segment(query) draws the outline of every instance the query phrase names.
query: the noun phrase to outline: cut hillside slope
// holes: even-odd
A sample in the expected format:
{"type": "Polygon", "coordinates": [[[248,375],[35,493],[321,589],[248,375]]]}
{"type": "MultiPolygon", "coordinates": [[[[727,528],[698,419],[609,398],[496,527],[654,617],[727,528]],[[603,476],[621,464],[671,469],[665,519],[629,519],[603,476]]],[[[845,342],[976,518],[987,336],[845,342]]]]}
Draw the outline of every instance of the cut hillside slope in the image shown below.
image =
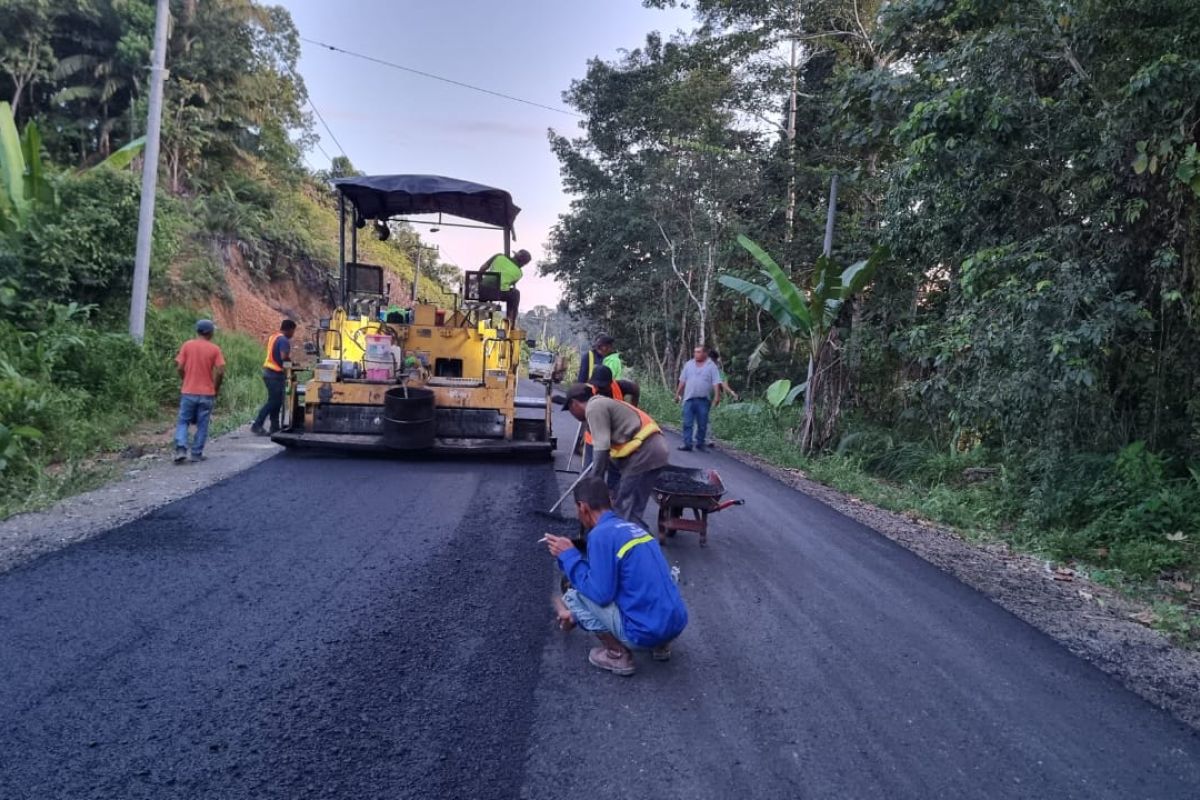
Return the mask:
{"type": "MultiPolygon", "coordinates": [[[[198,222],[198,230],[191,231],[156,292],[159,306],[184,304],[202,313],[211,313],[220,328],[265,337],[276,330],[282,317],[297,320],[301,340],[311,339],[321,317],[329,316],[337,302],[337,216],[327,192],[311,182],[298,190],[274,187],[276,203],[269,211],[270,226],[260,224],[262,208],[224,209],[198,222]],[[280,230],[280,222],[291,230],[280,230]]],[[[414,266],[409,251],[423,245],[416,232],[402,226],[388,242],[378,241],[369,229],[359,232],[359,262],[381,266],[385,270],[390,302],[408,306],[411,297],[414,266]]],[[[417,285],[420,300],[449,302],[451,293],[459,287],[445,285],[423,270],[417,285]]],[[[448,276],[455,268],[435,262],[430,272],[448,276]]],[[[201,215],[208,208],[200,200],[201,215]]]]}

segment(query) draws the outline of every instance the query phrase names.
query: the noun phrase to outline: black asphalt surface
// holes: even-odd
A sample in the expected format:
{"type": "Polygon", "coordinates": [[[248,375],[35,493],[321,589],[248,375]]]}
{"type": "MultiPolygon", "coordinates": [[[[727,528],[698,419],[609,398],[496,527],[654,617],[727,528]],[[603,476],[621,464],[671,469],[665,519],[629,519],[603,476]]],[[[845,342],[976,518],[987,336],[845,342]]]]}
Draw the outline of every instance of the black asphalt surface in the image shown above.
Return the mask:
{"type": "Polygon", "coordinates": [[[557,578],[537,540],[547,528],[570,529],[537,516],[560,492],[550,464],[457,461],[436,463],[283,455],[141,520],[0,575],[0,798],[827,798],[1200,798],[1200,737],[972,590],[865,527],[719,454],[681,454],[677,463],[718,467],[732,495],[748,503],[713,516],[708,549],[683,533],[666,550],[679,569],[692,620],[668,664],[640,658],[638,675],[619,679],[587,665],[587,636],[554,632],[547,600],[557,578]]]}

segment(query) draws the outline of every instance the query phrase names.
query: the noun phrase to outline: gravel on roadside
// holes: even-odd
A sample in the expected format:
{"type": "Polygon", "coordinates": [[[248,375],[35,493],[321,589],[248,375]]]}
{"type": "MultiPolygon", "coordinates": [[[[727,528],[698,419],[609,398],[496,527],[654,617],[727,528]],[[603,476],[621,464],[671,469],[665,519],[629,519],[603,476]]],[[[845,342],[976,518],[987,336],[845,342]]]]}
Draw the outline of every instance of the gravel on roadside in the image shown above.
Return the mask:
{"type": "Polygon", "coordinates": [[[16,515],[0,522],[0,574],[38,557],[136,519],[158,508],[190,495],[253,466],[283,450],[268,438],[252,435],[246,425],[234,431],[209,440],[203,462],[174,464],[169,451],[153,452],[129,461],[124,476],[118,481],[98,489],[66,499],[45,510],[16,515]]]}

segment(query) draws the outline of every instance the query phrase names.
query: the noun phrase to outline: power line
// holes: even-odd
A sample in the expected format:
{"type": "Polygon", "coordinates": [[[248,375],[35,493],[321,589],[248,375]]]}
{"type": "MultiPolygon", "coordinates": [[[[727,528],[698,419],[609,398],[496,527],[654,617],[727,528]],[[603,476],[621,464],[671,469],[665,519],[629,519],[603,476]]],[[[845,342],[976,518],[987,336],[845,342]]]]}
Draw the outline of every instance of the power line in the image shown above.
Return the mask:
{"type": "MultiPolygon", "coordinates": [[[[306,94],[306,100],[311,109],[312,109],[344,157],[349,161],[349,156],[339,142],[328,124],[317,108],[311,97],[306,94]]],[[[288,69],[297,85],[303,85],[303,80],[294,69],[288,69]]],[[[319,150],[325,155],[326,159],[332,163],[332,159],[321,145],[319,139],[314,142],[319,150]]]]}
{"type": "Polygon", "coordinates": [[[326,130],[330,134],[331,139],[341,152],[343,156],[349,159],[348,155],[334,134],[332,130],[311,99],[309,97],[308,103],[326,130]]]}
{"type": "Polygon", "coordinates": [[[320,142],[318,136],[313,142],[316,147],[325,157],[332,164],[332,157],[328,153],[323,147],[320,142]]]}
{"type": "Polygon", "coordinates": [[[336,52],[392,68],[475,91],[561,114],[582,118],[583,115],[563,108],[551,106],[463,82],[388,61],[368,55],[348,50],[323,42],[305,37],[298,37],[303,41],[336,52]]]}

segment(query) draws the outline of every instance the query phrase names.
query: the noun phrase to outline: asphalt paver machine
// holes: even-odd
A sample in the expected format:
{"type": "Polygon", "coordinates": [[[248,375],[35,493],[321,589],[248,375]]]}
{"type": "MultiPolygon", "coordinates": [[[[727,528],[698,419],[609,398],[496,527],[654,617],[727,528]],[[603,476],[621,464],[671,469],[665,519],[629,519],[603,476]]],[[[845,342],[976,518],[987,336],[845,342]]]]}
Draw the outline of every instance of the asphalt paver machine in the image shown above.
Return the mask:
{"type": "Polygon", "coordinates": [[[357,451],[552,455],[554,449],[549,380],[533,381],[519,376],[523,344],[533,348],[515,322],[501,313],[500,274],[483,270],[465,272],[462,292],[444,307],[414,298],[406,308],[391,302],[383,268],[359,262],[358,232],[370,225],[383,237],[392,221],[438,226],[480,228],[502,235],[504,255],[509,255],[518,208],[507,191],[470,182],[429,175],[354,176],[335,180],[339,211],[339,303],[332,316],[321,321],[314,341],[305,343],[304,350],[316,359],[310,379],[299,381],[292,372],[284,427],[271,438],[284,446],[357,451]],[[436,221],[412,219],[424,215],[436,215],[436,221]]]}

